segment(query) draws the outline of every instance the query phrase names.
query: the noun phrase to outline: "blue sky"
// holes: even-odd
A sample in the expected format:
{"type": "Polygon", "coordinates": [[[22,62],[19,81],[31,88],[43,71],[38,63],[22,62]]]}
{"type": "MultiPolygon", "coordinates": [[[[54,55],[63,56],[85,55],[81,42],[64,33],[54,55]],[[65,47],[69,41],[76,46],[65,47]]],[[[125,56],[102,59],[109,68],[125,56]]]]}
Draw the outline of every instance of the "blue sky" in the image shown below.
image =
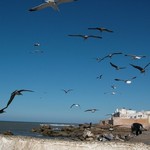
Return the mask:
{"type": "Polygon", "coordinates": [[[149,43],[150,27],[150,0],[125,0],[85,0],[79,0],[76,2],[63,4],[59,5],[60,13],[51,8],[47,8],[36,12],[28,12],[29,9],[43,2],[42,0],[10,1],[8,6],[8,1],[1,0],[0,18],[1,22],[0,31],[0,62],[1,76],[0,80],[1,86],[0,91],[1,95],[0,102],[1,109],[6,105],[11,93],[17,89],[29,89],[35,91],[34,93],[24,92],[22,96],[16,96],[14,100],[4,113],[0,115],[0,120],[21,121],[59,122],[98,122],[102,119],[107,118],[106,114],[114,112],[116,108],[127,108],[134,109],[139,111],[144,110],[149,110],[150,103],[149,99],[150,95],[149,85],[150,81],[150,65],[146,69],[146,73],[142,74],[136,69],[129,65],[130,63],[144,67],[150,60],[150,47],[149,43]],[[79,37],[69,37],[68,34],[84,34],[102,36],[102,39],[97,39],[91,38],[84,40],[79,37]],[[124,55],[117,55],[110,59],[108,58],[99,63],[93,58],[102,57],[114,52],[122,52],[124,55]],[[128,85],[122,82],[118,82],[113,79],[117,78],[126,79],[134,77],[133,76],[137,77],[132,84],[128,85]],[[87,30],[91,27],[104,27],[114,31],[113,33],[101,32],[94,30],[87,30]],[[133,60],[129,57],[125,57],[124,54],[146,55],[147,57],[140,60],[133,60]],[[116,70],[110,66],[109,61],[120,66],[126,66],[127,68],[123,70],[116,70]],[[116,95],[105,94],[103,93],[114,91],[110,88],[113,83],[117,86],[116,95]],[[84,111],[91,108],[96,108],[100,110],[94,113],[84,111]],[[61,89],[74,89],[70,93],[66,94],[61,89]],[[70,108],[73,103],[81,104],[81,108],[76,107],[70,108]],[[43,51],[43,53],[31,53],[38,49],[43,51]],[[37,48],[33,46],[37,41],[41,45],[37,48]],[[95,78],[103,73],[102,80],[95,78]]]}

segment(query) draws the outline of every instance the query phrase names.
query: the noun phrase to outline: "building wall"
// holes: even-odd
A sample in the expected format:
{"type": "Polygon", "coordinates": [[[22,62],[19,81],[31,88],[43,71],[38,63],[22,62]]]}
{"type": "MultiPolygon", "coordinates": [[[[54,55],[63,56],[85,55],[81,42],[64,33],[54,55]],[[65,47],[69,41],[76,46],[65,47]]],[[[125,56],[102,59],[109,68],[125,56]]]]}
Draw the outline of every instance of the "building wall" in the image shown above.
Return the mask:
{"type": "Polygon", "coordinates": [[[137,123],[141,123],[145,128],[149,128],[150,126],[150,120],[148,119],[135,119],[131,118],[133,119],[128,118],[130,119],[126,118],[114,117],[112,118],[113,122],[113,125],[119,125],[127,127],[131,127],[132,124],[136,122],[137,123]]]}

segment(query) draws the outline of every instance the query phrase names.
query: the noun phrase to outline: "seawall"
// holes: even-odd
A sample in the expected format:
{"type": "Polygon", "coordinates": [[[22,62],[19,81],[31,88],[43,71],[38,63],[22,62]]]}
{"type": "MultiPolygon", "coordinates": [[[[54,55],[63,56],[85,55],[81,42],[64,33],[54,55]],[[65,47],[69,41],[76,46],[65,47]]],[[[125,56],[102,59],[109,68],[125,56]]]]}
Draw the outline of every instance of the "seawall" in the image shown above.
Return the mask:
{"type": "Polygon", "coordinates": [[[26,137],[18,136],[8,136],[0,135],[0,150],[150,150],[150,146],[142,143],[135,143],[117,142],[87,142],[67,141],[51,139],[43,139],[26,137]]]}

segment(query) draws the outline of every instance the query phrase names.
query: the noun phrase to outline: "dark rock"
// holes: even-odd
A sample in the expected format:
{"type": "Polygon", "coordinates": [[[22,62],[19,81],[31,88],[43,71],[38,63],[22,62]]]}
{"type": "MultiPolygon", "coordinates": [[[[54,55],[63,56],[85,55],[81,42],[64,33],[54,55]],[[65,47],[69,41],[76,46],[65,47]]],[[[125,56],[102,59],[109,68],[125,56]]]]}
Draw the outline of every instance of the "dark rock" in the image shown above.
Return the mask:
{"type": "Polygon", "coordinates": [[[4,134],[2,135],[15,135],[10,131],[6,131],[2,133],[4,134]]]}

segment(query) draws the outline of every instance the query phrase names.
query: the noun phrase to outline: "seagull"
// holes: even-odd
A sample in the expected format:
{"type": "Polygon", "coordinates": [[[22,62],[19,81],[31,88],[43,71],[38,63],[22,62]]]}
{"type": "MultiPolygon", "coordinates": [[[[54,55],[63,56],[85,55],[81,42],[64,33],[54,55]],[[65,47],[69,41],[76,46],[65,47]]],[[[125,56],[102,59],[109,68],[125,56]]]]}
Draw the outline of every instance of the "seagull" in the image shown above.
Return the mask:
{"type": "Polygon", "coordinates": [[[35,48],[36,47],[40,46],[40,43],[34,43],[35,48]]]}
{"type": "Polygon", "coordinates": [[[86,35],[76,34],[78,35],[74,34],[75,35],[71,34],[67,36],[77,37],[80,37],[84,39],[85,40],[89,38],[97,38],[101,39],[103,37],[92,35],[86,35]]]}
{"type": "Polygon", "coordinates": [[[113,95],[115,95],[117,93],[114,91],[110,92],[106,92],[103,94],[108,94],[109,93],[113,95]]]}
{"type": "Polygon", "coordinates": [[[4,113],[6,111],[4,111],[10,104],[16,95],[22,95],[21,91],[22,92],[26,91],[30,92],[34,92],[31,90],[27,90],[24,89],[20,90],[16,90],[13,92],[12,92],[9,100],[6,106],[7,107],[5,107],[2,109],[0,109],[0,113],[4,113]]]}
{"type": "Polygon", "coordinates": [[[139,55],[126,54],[124,55],[126,56],[130,56],[132,59],[137,60],[141,59],[146,57],[147,56],[141,55],[137,56],[139,55]]]}
{"type": "Polygon", "coordinates": [[[30,92],[35,92],[31,90],[22,89],[20,90],[16,90],[13,92],[12,92],[9,100],[6,106],[6,109],[8,107],[13,100],[16,95],[24,95],[21,93],[25,91],[30,92]]]}
{"type": "Polygon", "coordinates": [[[117,81],[122,81],[126,83],[127,84],[131,84],[133,79],[136,79],[136,76],[135,76],[130,79],[125,79],[127,80],[121,79],[119,79],[117,78],[113,80],[117,81]]]}
{"type": "Polygon", "coordinates": [[[75,106],[76,107],[80,107],[80,105],[78,104],[73,104],[69,107],[71,108],[75,106]]]}
{"type": "Polygon", "coordinates": [[[103,57],[99,62],[105,59],[106,58],[112,58],[114,55],[123,54],[122,52],[113,52],[115,53],[111,53],[103,57]]]}
{"type": "Polygon", "coordinates": [[[102,75],[103,77],[102,73],[100,76],[96,77],[98,79],[102,79],[102,75]]]}
{"type": "Polygon", "coordinates": [[[127,67],[120,67],[110,62],[110,65],[116,69],[116,70],[125,69],[127,67]]]}
{"type": "Polygon", "coordinates": [[[111,86],[112,89],[116,89],[117,87],[114,85],[111,86]]]}
{"type": "Polygon", "coordinates": [[[41,4],[30,9],[28,10],[31,11],[36,11],[41,10],[48,7],[51,7],[55,10],[59,11],[58,5],[62,3],[71,2],[78,1],[76,0],[45,0],[45,2],[41,4]]]}
{"type": "Polygon", "coordinates": [[[145,65],[142,69],[142,67],[131,64],[130,65],[135,68],[139,70],[141,73],[145,73],[146,66],[147,68],[150,64],[149,62],[147,65],[145,65]]]}
{"type": "Polygon", "coordinates": [[[98,109],[88,109],[83,112],[89,112],[89,111],[93,113],[96,111],[98,111],[98,109]]]}
{"type": "Polygon", "coordinates": [[[87,28],[90,30],[98,30],[102,32],[104,31],[108,32],[112,32],[114,31],[101,27],[97,27],[93,28],[87,28]]]}
{"type": "Polygon", "coordinates": [[[71,91],[74,89],[67,89],[69,90],[62,89],[65,93],[66,94],[71,91]]]}

